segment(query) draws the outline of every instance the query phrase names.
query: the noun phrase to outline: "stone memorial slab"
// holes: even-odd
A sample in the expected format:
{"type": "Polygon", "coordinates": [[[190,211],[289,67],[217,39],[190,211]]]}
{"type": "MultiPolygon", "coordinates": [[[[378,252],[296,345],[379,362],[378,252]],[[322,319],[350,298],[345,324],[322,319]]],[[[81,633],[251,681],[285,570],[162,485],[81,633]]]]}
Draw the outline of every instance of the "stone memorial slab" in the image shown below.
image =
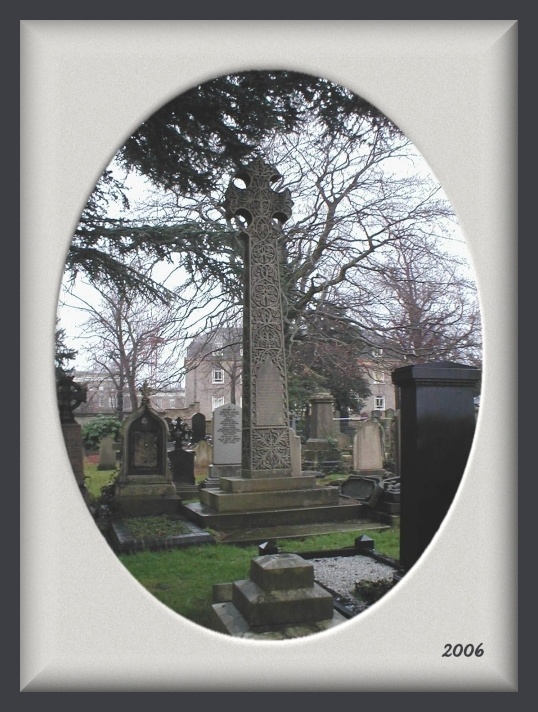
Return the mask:
{"type": "Polygon", "coordinates": [[[201,440],[195,445],[194,450],[194,460],[195,466],[201,468],[205,468],[209,467],[212,463],[212,445],[205,440],[201,440]]]}
{"type": "Polygon", "coordinates": [[[177,495],[167,457],[169,430],[167,422],[153,410],[150,404],[148,387],[146,383],[142,390],[142,404],[124,422],[122,428],[122,453],[120,470],[115,489],[116,503],[121,514],[140,516],[147,514],[163,514],[176,512],[181,501],[177,495]]]}
{"type": "Polygon", "coordinates": [[[358,472],[367,470],[374,471],[383,469],[383,456],[381,430],[379,423],[375,420],[369,420],[357,424],[357,432],[353,441],[353,469],[358,472]]]}
{"type": "Polygon", "coordinates": [[[206,416],[202,413],[195,413],[192,417],[191,422],[192,440],[192,444],[195,444],[202,440],[206,439],[206,416]]]}
{"type": "Polygon", "coordinates": [[[219,407],[213,411],[212,426],[213,460],[213,465],[233,465],[241,463],[242,427],[242,410],[239,406],[229,403],[219,407]]]}
{"type": "Polygon", "coordinates": [[[302,471],[302,457],[301,453],[302,447],[301,440],[300,436],[296,435],[294,430],[290,427],[290,440],[292,471],[292,476],[300,476],[302,471]]]}
{"type": "Polygon", "coordinates": [[[114,441],[113,437],[109,435],[102,438],[99,448],[99,459],[98,470],[113,470],[116,466],[116,452],[114,448],[114,441]]]}
{"type": "Polygon", "coordinates": [[[174,483],[189,484],[194,484],[195,480],[194,471],[194,450],[184,450],[180,447],[176,446],[174,450],[168,453],[168,457],[170,464],[174,483]]]}
{"type": "Polygon", "coordinates": [[[87,392],[87,387],[74,381],[72,377],[67,374],[58,379],[56,386],[57,390],[57,397],[62,433],[71,467],[82,495],[86,503],[90,503],[90,495],[85,485],[84,464],[84,451],[82,441],[82,429],[80,424],[76,422],[73,411],[82,403],[86,402],[87,392]]]}
{"type": "Polygon", "coordinates": [[[360,501],[371,507],[376,505],[383,491],[381,477],[371,477],[356,475],[352,475],[342,483],[340,489],[343,495],[351,497],[360,501]]]}

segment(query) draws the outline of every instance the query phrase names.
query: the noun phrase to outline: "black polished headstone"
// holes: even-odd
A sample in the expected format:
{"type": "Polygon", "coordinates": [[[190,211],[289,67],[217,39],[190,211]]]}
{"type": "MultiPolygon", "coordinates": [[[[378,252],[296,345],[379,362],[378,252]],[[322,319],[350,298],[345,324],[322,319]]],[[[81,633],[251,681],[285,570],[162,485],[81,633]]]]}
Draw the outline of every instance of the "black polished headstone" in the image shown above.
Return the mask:
{"type": "Polygon", "coordinates": [[[194,458],[195,454],[193,450],[183,450],[180,445],[176,444],[176,448],[168,453],[168,457],[174,483],[179,484],[195,484],[194,463],[194,458]]]}
{"type": "Polygon", "coordinates": [[[197,413],[192,416],[191,426],[192,434],[192,443],[193,445],[206,438],[206,416],[202,413],[197,413]]]}
{"type": "Polygon", "coordinates": [[[422,554],[439,528],[454,498],[467,463],[475,431],[474,390],[481,376],[481,369],[447,361],[400,367],[392,372],[392,381],[397,386],[401,423],[400,458],[401,496],[400,509],[400,565],[408,571],[422,554]]]}

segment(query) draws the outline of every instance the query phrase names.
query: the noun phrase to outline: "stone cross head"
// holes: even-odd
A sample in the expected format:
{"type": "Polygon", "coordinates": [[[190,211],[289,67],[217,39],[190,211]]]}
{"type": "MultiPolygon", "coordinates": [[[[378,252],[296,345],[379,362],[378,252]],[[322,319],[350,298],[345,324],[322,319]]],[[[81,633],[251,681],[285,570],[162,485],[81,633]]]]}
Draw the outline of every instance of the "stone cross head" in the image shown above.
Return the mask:
{"type": "Polygon", "coordinates": [[[224,206],[228,217],[237,216],[244,218],[249,226],[254,222],[270,223],[274,218],[283,224],[291,215],[292,201],[289,189],[279,192],[274,191],[270,186],[282,177],[276,169],[261,158],[257,158],[237,173],[235,177],[244,181],[246,185],[245,189],[240,188],[231,183],[226,192],[224,206]]]}

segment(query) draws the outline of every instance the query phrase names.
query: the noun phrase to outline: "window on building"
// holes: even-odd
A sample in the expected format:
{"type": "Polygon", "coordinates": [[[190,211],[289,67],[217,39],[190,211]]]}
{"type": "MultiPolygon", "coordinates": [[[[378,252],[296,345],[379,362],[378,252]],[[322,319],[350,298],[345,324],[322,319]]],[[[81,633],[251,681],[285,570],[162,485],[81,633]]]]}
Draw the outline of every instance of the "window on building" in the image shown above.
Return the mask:
{"type": "Polygon", "coordinates": [[[215,396],[213,397],[212,398],[212,408],[213,410],[223,405],[225,401],[224,396],[217,397],[215,396]]]}
{"type": "Polygon", "coordinates": [[[214,368],[212,374],[212,383],[215,384],[220,384],[224,383],[224,372],[223,370],[219,368],[214,368]]]}
{"type": "Polygon", "coordinates": [[[115,408],[116,406],[116,399],[114,395],[110,395],[109,398],[109,405],[111,408],[115,408]]]}
{"type": "Polygon", "coordinates": [[[379,357],[382,356],[383,352],[383,349],[378,347],[373,347],[372,351],[372,355],[375,357],[379,357]]]}
{"type": "Polygon", "coordinates": [[[384,383],[385,377],[385,375],[383,371],[376,370],[374,371],[373,372],[373,378],[374,382],[379,383],[384,383]]]}
{"type": "Polygon", "coordinates": [[[174,398],[170,398],[169,401],[169,408],[175,408],[176,406],[176,399],[174,398]]]}
{"type": "Polygon", "coordinates": [[[375,396],[374,401],[374,409],[377,410],[385,410],[385,397],[383,396],[375,396]]]}
{"type": "Polygon", "coordinates": [[[98,399],[99,407],[101,408],[105,406],[105,398],[104,394],[100,394],[98,399]]]}

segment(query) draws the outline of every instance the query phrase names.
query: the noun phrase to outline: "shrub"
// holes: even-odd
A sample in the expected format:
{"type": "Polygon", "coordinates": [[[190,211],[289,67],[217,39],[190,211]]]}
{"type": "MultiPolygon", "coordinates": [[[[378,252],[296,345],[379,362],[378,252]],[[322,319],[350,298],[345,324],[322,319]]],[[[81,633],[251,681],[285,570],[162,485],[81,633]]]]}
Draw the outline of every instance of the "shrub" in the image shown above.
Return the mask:
{"type": "Polygon", "coordinates": [[[82,427],[81,435],[84,447],[88,449],[97,449],[102,439],[110,434],[117,441],[119,438],[122,422],[115,416],[106,416],[100,415],[82,427]]]}

